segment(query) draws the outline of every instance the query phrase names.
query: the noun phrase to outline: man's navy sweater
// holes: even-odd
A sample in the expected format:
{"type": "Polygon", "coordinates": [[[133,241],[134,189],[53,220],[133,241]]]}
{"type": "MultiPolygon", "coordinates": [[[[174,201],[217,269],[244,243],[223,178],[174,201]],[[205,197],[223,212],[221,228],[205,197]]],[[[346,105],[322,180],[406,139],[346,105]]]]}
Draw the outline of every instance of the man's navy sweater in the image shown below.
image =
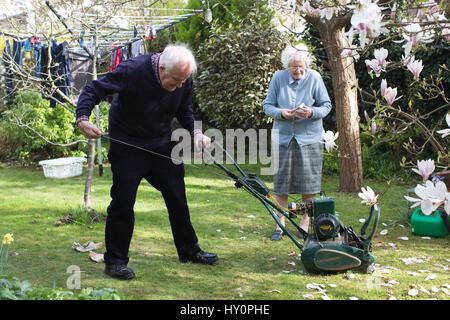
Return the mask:
{"type": "Polygon", "coordinates": [[[112,72],[108,73],[100,79],[93,81],[84,88],[78,100],[76,111],[77,119],[82,116],[90,116],[93,108],[107,95],[117,93],[112,102],[109,112],[109,137],[145,148],[156,148],[171,141],[171,121],[175,116],[182,126],[192,134],[194,127],[194,118],[191,106],[192,92],[192,76],[181,87],[172,92],[167,91],[162,88],[152,67],[151,60],[151,54],[144,54],[123,62],[112,72]]]}

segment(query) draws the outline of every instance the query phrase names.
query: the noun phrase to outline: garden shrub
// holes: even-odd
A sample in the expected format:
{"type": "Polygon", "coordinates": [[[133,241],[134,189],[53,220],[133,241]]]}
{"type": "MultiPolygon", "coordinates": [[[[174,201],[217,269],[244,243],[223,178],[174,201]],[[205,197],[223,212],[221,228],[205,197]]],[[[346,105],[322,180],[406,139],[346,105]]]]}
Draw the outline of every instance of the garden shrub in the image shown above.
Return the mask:
{"type": "MultiPolygon", "coordinates": [[[[52,145],[36,135],[33,131],[27,128],[19,126],[17,122],[25,124],[32,128],[47,140],[59,144],[66,144],[81,139],[85,140],[75,123],[75,115],[59,104],[54,108],[49,108],[49,101],[41,97],[40,93],[32,91],[21,91],[16,96],[14,106],[9,110],[3,112],[3,116],[0,122],[0,147],[2,148],[0,154],[0,161],[14,161],[24,165],[35,165],[41,160],[45,159],[69,156],[87,156],[87,143],[80,143],[65,147],[52,145]]],[[[108,125],[103,114],[102,119],[103,126],[108,125]]]]}
{"type": "MultiPolygon", "coordinates": [[[[210,1],[210,8],[212,8],[213,25],[218,26],[227,26],[236,19],[245,18],[252,9],[256,7],[262,10],[264,10],[265,1],[243,0],[222,0],[219,2],[210,1]],[[219,4],[216,6],[213,4],[219,4]]],[[[211,25],[207,22],[205,20],[203,15],[199,15],[190,18],[175,25],[177,31],[175,32],[176,41],[188,44],[193,50],[197,50],[200,44],[206,41],[210,34],[211,25]]],[[[186,6],[186,9],[202,9],[206,7],[206,4],[204,0],[189,0],[186,6]]]]}
{"type": "Polygon", "coordinates": [[[238,20],[226,27],[213,27],[207,41],[199,46],[198,53],[198,73],[194,82],[195,97],[198,104],[196,111],[200,111],[207,124],[223,131],[228,128],[243,129],[254,128],[258,129],[271,127],[272,120],[264,114],[263,107],[270,81],[274,73],[282,67],[280,60],[281,52],[286,44],[286,38],[270,23],[271,15],[253,10],[245,20],[238,20]]]}

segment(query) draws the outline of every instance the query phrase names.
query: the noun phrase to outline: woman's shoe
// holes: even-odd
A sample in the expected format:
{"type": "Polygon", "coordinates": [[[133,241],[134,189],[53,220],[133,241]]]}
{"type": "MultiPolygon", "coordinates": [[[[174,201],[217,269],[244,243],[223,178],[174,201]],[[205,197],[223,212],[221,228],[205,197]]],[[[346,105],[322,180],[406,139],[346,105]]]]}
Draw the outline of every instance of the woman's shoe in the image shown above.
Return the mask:
{"type": "Polygon", "coordinates": [[[278,241],[281,240],[283,232],[281,231],[283,230],[277,229],[273,234],[270,239],[270,240],[274,241],[278,241]]]}

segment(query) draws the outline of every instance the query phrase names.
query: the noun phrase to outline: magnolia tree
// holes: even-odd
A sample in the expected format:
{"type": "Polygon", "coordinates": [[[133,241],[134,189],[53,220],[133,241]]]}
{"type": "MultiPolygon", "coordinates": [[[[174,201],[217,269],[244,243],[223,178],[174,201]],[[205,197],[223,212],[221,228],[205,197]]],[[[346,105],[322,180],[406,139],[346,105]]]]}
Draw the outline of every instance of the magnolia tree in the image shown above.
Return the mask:
{"type": "MultiPolygon", "coordinates": [[[[428,81],[423,80],[422,85],[435,88],[433,92],[440,96],[443,102],[440,107],[424,116],[402,110],[396,104],[402,95],[397,88],[390,86],[386,72],[396,68],[402,68],[411,72],[415,81],[420,81],[420,74],[424,67],[422,60],[416,59],[415,54],[439,37],[446,41],[450,41],[450,23],[445,10],[450,1],[440,1],[442,2],[413,0],[409,1],[356,0],[315,1],[287,0],[283,4],[293,12],[300,13],[303,18],[317,28],[327,56],[328,65],[330,69],[335,100],[337,128],[340,142],[339,150],[340,174],[339,188],[344,191],[357,192],[363,184],[362,156],[360,138],[360,122],[358,108],[358,91],[365,102],[373,105],[373,117],[366,116],[372,133],[377,132],[376,119],[402,118],[403,129],[414,124],[420,129],[426,143],[430,143],[438,155],[440,161],[444,162],[444,167],[448,167],[448,152],[435,135],[435,131],[423,123],[423,119],[430,118],[433,113],[448,110],[450,105],[439,74],[428,81]],[[380,88],[372,93],[358,87],[355,69],[355,63],[361,62],[363,56],[368,58],[363,61],[372,77],[379,77],[383,78],[380,88]],[[403,55],[400,61],[389,60],[389,51],[382,45],[391,40],[403,49],[403,55]],[[377,50],[371,50],[376,46],[377,50]]],[[[337,139],[337,134],[327,133],[326,140],[337,139]]],[[[398,128],[392,125],[391,130],[401,132],[402,128],[398,128]]],[[[441,66],[440,73],[447,72],[446,66],[441,66]]],[[[410,104],[409,108],[413,111],[415,106],[410,104]]],[[[443,118],[439,124],[443,124],[443,118]]]]}

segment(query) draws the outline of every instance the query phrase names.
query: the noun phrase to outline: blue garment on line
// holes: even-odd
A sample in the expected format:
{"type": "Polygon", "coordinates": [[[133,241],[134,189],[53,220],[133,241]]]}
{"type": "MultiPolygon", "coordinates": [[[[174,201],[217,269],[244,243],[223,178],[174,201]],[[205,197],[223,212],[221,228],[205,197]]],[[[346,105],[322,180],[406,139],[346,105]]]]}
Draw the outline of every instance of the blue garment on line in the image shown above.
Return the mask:
{"type": "MultiPolygon", "coordinates": [[[[69,44],[65,41],[58,45],[56,40],[52,38],[51,54],[52,58],[52,62],[50,68],[52,79],[58,88],[65,96],[69,97],[70,95],[69,88],[70,90],[70,76],[69,61],[66,57],[65,51],[69,44]]],[[[52,95],[53,99],[50,100],[50,107],[56,107],[56,103],[55,99],[63,104],[65,101],[64,97],[55,91],[52,95]]]]}
{"type": "Polygon", "coordinates": [[[36,43],[32,45],[33,49],[34,61],[34,73],[35,77],[41,78],[41,54],[42,46],[40,43],[36,43]]]}

